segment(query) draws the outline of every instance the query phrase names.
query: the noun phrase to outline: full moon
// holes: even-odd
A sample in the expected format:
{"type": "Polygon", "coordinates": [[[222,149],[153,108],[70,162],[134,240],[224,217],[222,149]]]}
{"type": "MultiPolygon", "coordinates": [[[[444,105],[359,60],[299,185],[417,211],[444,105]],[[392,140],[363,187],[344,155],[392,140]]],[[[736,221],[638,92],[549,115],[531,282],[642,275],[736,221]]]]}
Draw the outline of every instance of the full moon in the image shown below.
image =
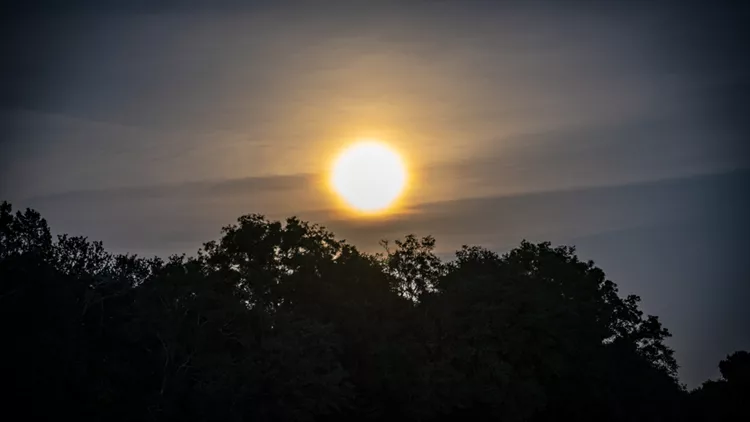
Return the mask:
{"type": "Polygon", "coordinates": [[[352,208],[362,213],[373,213],[381,211],[389,207],[398,197],[405,187],[407,178],[406,169],[402,159],[397,152],[382,143],[373,141],[355,143],[340,153],[334,163],[331,175],[331,184],[334,191],[352,208]]]}

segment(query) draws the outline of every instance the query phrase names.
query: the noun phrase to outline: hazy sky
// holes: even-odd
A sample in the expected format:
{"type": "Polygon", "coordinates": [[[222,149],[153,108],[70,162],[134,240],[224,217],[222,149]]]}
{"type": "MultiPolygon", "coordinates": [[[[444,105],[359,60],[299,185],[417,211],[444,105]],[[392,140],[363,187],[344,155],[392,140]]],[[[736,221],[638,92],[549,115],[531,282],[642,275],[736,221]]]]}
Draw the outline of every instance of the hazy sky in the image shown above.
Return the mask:
{"type": "Polygon", "coordinates": [[[748,260],[750,163],[747,50],[743,44],[749,10],[633,2],[566,2],[564,7],[535,1],[521,7],[507,2],[261,2],[240,8],[233,2],[184,1],[179,7],[153,7],[157,2],[71,1],[65,7],[18,10],[4,17],[0,53],[4,59],[0,90],[0,198],[40,210],[55,230],[103,240],[114,251],[148,254],[191,253],[243,213],[262,213],[275,219],[295,215],[322,224],[363,249],[374,251],[380,238],[434,234],[441,254],[447,254],[464,244],[481,244],[504,252],[524,238],[577,245],[581,257],[595,260],[625,293],[639,293],[647,312],[658,314],[672,332],[682,380],[692,386],[718,374],[716,363],[732,350],[750,348],[750,264],[748,260]],[[404,153],[414,180],[404,199],[404,210],[384,218],[364,220],[342,214],[321,182],[337,149],[360,138],[380,138],[404,153]]]}

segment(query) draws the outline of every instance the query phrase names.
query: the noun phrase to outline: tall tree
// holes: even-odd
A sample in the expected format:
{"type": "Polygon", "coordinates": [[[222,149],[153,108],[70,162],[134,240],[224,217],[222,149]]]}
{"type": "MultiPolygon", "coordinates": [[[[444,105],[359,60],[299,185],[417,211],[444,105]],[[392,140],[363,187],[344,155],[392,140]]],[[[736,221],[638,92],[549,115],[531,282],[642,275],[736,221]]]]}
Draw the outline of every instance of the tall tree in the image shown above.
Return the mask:
{"type": "Polygon", "coordinates": [[[24,406],[27,416],[37,419],[66,416],[102,420],[268,420],[279,421],[412,419],[425,422],[462,418],[537,421],[570,419],[627,421],[674,420],[680,404],[696,418],[717,414],[729,421],[747,395],[747,352],[735,353],[720,364],[723,377],[686,396],[677,383],[674,353],[664,342],[670,335],[655,316],[643,315],[636,295],[621,297],[615,284],[592,262],[581,261],[571,247],[525,242],[503,255],[478,247],[463,247],[449,263],[435,255],[435,238],[410,236],[387,244],[385,254],[369,255],[340,240],[323,227],[291,218],[279,223],[251,213],[223,229],[220,239],[206,243],[195,257],[173,256],[166,259],[110,254],[101,243],[61,234],[54,240],[45,220],[33,210],[14,213],[9,203],[0,206],[0,309],[10,317],[1,319],[5,339],[3,370],[15,382],[8,403],[24,406]]]}

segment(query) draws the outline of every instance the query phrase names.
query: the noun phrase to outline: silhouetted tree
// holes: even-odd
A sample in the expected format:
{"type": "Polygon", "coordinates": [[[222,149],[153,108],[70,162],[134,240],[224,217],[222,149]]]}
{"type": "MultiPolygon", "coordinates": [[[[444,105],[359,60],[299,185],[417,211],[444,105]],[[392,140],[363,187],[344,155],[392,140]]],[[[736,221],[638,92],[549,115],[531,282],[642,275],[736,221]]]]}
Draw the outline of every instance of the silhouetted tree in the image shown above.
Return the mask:
{"type": "Polygon", "coordinates": [[[291,218],[282,223],[251,214],[224,228],[220,239],[206,243],[195,257],[146,258],[108,253],[100,242],[60,234],[54,241],[46,221],[33,210],[14,213],[7,202],[0,207],[0,302],[4,340],[3,373],[12,386],[6,400],[32,419],[72,417],[101,420],[250,421],[381,420],[390,418],[433,421],[461,418],[544,421],[562,419],[631,421],[676,419],[680,406],[694,410],[693,418],[717,412],[729,416],[747,395],[748,354],[740,351],[721,363],[722,381],[710,381],[688,396],[677,382],[673,351],[663,342],[670,335],[655,316],[644,316],[637,296],[620,297],[616,287],[593,262],[580,261],[572,248],[525,242],[503,255],[478,247],[463,247],[452,262],[444,262],[434,253],[435,239],[410,236],[385,245],[385,254],[366,255],[319,226],[291,218]]]}
{"type": "Polygon", "coordinates": [[[708,380],[699,387],[691,392],[690,409],[690,419],[697,421],[728,421],[741,420],[747,417],[748,407],[750,400],[750,354],[746,351],[737,351],[730,355],[724,360],[720,361],[719,366],[722,378],[716,381],[708,380]]]}

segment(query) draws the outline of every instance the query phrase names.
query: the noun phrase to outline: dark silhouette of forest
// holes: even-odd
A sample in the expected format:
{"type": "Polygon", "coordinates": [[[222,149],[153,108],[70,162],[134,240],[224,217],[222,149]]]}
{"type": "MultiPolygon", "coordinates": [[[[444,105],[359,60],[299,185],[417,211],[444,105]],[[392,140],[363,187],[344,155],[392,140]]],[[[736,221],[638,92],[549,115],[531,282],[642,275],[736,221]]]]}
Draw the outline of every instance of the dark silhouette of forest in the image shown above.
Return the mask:
{"type": "Polygon", "coordinates": [[[5,201],[0,213],[0,306],[2,310],[4,413],[9,420],[206,421],[494,420],[511,421],[584,420],[610,421],[735,420],[749,401],[750,355],[738,351],[720,363],[722,377],[690,392],[679,384],[673,351],[663,342],[670,334],[657,317],[642,314],[637,296],[620,296],[616,285],[592,262],[580,261],[572,247],[524,242],[503,256],[479,247],[463,247],[449,263],[433,254],[434,239],[410,237],[385,245],[383,254],[366,255],[322,228],[290,217],[285,223],[270,221],[258,215],[247,215],[222,230],[220,240],[206,243],[195,257],[145,258],[107,253],[100,242],[63,235],[54,240],[45,220],[36,211],[14,212],[5,201]]]}

